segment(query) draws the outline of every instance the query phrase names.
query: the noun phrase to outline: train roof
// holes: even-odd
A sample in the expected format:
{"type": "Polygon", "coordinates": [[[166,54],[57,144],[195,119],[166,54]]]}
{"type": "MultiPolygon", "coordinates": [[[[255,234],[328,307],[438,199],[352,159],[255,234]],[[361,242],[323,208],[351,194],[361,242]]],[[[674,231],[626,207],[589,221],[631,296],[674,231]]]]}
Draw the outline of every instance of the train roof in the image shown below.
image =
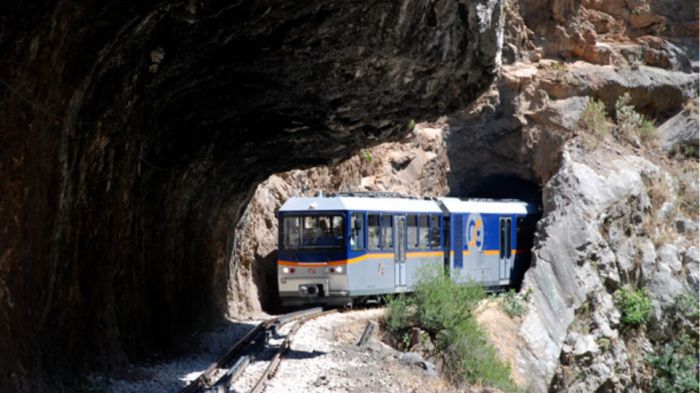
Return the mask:
{"type": "Polygon", "coordinates": [[[438,198],[449,213],[467,213],[476,212],[480,213],[511,214],[521,214],[536,213],[538,210],[537,206],[529,203],[517,200],[500,200],[478,199],[468,199],[464,200],[457,198],[438,198]]]}
{"type": "Polygon", "coordinates": [[[353,197],[336,196],[332,197],[293,197],[288,199],[282,206],[279,211],[281,212],[298,211],[343,211],[347,210],[356,211],[408,212],[441,213],[442,211],[437,203],[433,200],[429,200],[406,198],[386,198],[364,197],[353,197]]]}

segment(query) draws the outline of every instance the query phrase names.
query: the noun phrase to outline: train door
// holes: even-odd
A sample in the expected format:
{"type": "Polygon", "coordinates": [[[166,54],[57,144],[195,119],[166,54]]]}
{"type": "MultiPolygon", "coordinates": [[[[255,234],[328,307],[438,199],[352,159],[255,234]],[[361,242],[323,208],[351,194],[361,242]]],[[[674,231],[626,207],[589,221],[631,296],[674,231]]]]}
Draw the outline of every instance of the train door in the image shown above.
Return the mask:
{"type": "Polygon", "coordinates": [[[501,281],[510,279],[513,259],[512,246],[512,219],[502,217],[499,221],[499,242],[500,276],[499,278],[501,281]]]}
{"type": "Polygon", "coordinates": [[[395,260],[395,285],[398,287],[405,287],[406,285],[406,217],[397,215],[394,216],[395,240],[394,256],[395,260]]]}

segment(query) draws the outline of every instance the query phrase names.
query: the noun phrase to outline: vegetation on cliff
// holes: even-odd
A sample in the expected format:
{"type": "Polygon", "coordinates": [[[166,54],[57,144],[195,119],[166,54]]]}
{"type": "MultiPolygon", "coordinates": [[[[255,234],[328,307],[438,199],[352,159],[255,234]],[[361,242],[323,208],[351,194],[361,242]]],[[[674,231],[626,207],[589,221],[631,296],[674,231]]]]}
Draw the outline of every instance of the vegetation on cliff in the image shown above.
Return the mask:
{"type": "Polygon", "coordinates": [[[425,270],[417,283],[415,293],[411,295],[395,297],[389,301],[385,320],[386,326],[404,349],[409,345],[411,332],[416,328],[428,334],[432,349],[428,355],[439,359],[442,364],[443,372],[454,381],[495,387],[505,391],[516,391],[517,387],[510,378],[510,367],[499,360],[494,347],[488,342],[486,334],[478,324],[474,316],[474,311],[477,305],[486,295],[481,285],[470,282],[456,282],[438,271],[425,270]]]}

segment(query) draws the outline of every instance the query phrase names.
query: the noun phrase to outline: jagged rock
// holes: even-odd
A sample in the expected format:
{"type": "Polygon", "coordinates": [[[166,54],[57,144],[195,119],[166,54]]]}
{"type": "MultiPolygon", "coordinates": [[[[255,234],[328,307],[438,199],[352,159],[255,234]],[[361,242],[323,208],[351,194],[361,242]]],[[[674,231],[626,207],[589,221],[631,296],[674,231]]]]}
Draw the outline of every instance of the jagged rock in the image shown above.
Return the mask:
{"type": "Polygon", "coordinates": [[[686,250],[684,257],[684,263],[686,266],[687,273],[686,274],[688,283],[696,294],[700,288],[700,255],[697,247],[691,247],[686,250]]]}
{"type": "Polygon", "coordinates": [[[435,366],[432,362],[426,360],[419,354],[415,352],[406,352],[401,355],[399,359],[400,363],[408,365],[414,365],[419,367],[423,369],[427,375],[433,376],[437,375],[437,370],[435,366]]]}
{"type": "MultiPolygon", "coordinates": [[[[598,260],[597,265],[603,264],[612,271],[617,265],[614,252],[603,251],[598,245],[608,243],[601,235],[601,229],[607,216],[619,220],[621,214],[634,223],[637,209],[643,209],[646,190],[641,173],[656,173],[660,170],[645,159],[628,157],[611,161],[603,167],[596,170],[571,158],[570,154],[565,153],[563,166],[544,188],[545,210],[549,212],[540,223],[542,231],[558,235],[542,238],[535,250],[534,267],[527,272],[523,285],[524,290],[533,289],[533,307],[524,318],[520,333],[527,345],[519,349],[518,373],[529,376],[530,388],[535,391],[547,390],[548,383],[557,368],[559,355],[569,326],[574,321],[574,310],[580,307],[588,296],[603,285],[601,274],[589,263],[579,263],[581,255],[589,255],[591,249],[595,250],[598,260]],[[630,198],[640,201],[635,206],[627,203],[630,198]]],[[[596,318],[601,336],[615,337],[612,331],[619,323],[619,315],[610,299],[596,301],[603,311],[596,318]]],[[[609,240],[617,250],[629,240],[624,230],[609,240]]],[[[672,280],[663,285],[678,283],[673,277],[655,274],[656,282],[672,280]]],[[[589,338],[582,342],[581,348],[592,348],[589,338]]],[[[653,253],[653,243],[647,251],[653,253]]]]}
{"type": "Polygon", "coordinates": [[[657,250],[657,254],[659,258],[659,263],[664,265],[671,269],[672,273],[678,273],[681,269],[682,266],[680,261],[678,249],[673,245],[669,244],[664,244],[657,250]]]}
{"type": "Polygon", "coordinates": [[[587,97],[572,97],[564,99],[548,101],[544,109],[527,115],[544,126],[549,126],[556,127],[567,130],[575,129],[581,113],[590,98],[587,97]]]}
{"type": "Polygon", "coordinates": [[[671,201],[667,201],[662,204],[657,213],[656,219],[661,222],[665,221],[671,218],[675,214],[676,207],[675,203],[671,201]]]}
{"type": "Polygon", "coordinates": [[[591,357],[599,353],[599,349],[597,344],[593,335],[583,335],[578,338],[575,343],[572,352],[575,356],[580,357],[587,356],[591,357]]]}
{"type": "Polygon", "coordinates": [[[574,64],[571,70],[573,78],[579,82],[573,90],[557,98],[563,98],[575,95],[591,95],[603,101],[609,110],[613,109],[618,98],[625,92],[630,92],[632,99],[632,104],[639,108],[650,108],[646,115],[662,115],[679,107],[689,99],[695,96],[698,88],[698,81],[694,75],[677,71],[671,71],[652,67],[640,66],[637,70],[627,69],[617,69],[612,66],[602,66],[579,62],[574,64]]]}
{"type": "Polygon", "coordinates": [[[694,232],[698,231],[698,224],[694,221],[682,216],[676,219],[675,223],[675,227],[678,233],[683,234],[689,232],[694,232]]]}
{"type": "Polygon", "coordinates": [[[684,149],[687,147],[695,147],[697,151],[699,143],[699,134],[698,111],[697,100],[694,99],[689,101],[682,111],[669,119],[660,126],[658,128],[662,148],[668,153],[676,149],[684,149]]]}
{"type": "Polygon", "coordinates": [[[650,281],[647,287],[647,291],[652,304],[652,324],[658,330],[664,330],[667,323],[665,316],[666,310],[673,306],[677,298],[687,291],[682,283],[667,262],[674,263],[672,255],[667,255],[671,252],[667,251],[666,259],[671,261],[658,264],[657,268],[650,281]]]}
{"type": "Polygon", "coordinates": [[[692,72],[692,65],[687,53],[682,49],[671,42],[657,37],[646,36],[638,38],[641,43],[641,52],[640,56],[645,64],[649,66],[657,67],[674,70],[688,72],[692,72]]]}
{"type": "Polygon", "coordinates": [[[643,275],[646,277],[651,277],[656,269],[657,261],[657,256],[656,249],[653,243],[650,239],[641,239],[638,245],[639,247],[642,270],[643,275]]]}

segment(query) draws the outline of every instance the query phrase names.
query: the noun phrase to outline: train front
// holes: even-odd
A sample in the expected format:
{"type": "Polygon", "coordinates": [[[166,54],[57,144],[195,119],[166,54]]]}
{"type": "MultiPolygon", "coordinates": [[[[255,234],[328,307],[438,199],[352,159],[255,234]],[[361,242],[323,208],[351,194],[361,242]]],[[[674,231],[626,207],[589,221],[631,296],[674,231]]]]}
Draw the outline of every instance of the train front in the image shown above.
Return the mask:
{"type": "Polygon", "coordinates": [[[347,214],[340,210],[331,210],[332,206],[324,206],[329,198],[291,198],[282,207],[278,215],[279,231],[277,272],[278,276],[279,295],[284,306],[311,304],[344,305],[351,301],[348,290],[347,267],[347,236],[348,230],[347,214]]]}

